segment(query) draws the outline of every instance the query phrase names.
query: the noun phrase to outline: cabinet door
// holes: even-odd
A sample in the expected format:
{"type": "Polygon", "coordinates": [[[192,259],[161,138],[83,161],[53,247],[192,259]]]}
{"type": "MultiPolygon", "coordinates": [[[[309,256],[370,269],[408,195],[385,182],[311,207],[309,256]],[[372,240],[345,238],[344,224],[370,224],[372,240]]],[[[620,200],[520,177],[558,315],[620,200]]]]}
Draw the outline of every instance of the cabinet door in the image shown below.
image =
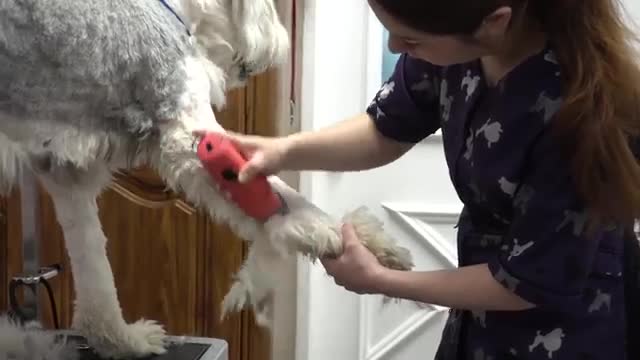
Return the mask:
{"type": "Polygon", "coordinates": [[[9,280],[22,272],[22,262],[21,229],[22,223],[20,217],[21,212],[19,191],[16,191],[3,197],[0,197],[0,313],[4,313],[9,309],[8,296],[9,280]]]}

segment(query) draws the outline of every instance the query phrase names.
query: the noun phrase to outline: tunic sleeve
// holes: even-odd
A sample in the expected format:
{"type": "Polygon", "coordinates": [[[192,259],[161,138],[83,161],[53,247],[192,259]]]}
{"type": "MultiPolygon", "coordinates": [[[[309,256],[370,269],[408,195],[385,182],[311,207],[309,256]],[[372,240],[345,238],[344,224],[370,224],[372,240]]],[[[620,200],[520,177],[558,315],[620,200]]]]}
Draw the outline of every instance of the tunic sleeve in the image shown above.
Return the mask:
{"type": "Polygon", "coordinates": [[[436,66],[418,59],[412,58],[405,54],[399,58],[392,76],[385,82],[368,107],[367,112],[375,123],[377,129],[386,137],[402,142],[416,143],[437,131],[440,127],[439,112],[439,99],[440,75],[436,66]]]}
{"type": "Polygon", "coordinates": [[[570,309],[578,303],[592,271],[601,240],[606,232],[598,231],[588,237],[586,233],[587,216],[583,205],[572,183],[568,160],[560,156],[558,147],[552,139],[550,134],[544,134],[538,141],[533,150],[526,168],[526,173],[513,196],[514,215],[510,230],[504,239],[502,249],[496,257],[489,261],[489,267],[495,279],[507,288],[529,302],[539,306],[563,310],[570,309]]]}

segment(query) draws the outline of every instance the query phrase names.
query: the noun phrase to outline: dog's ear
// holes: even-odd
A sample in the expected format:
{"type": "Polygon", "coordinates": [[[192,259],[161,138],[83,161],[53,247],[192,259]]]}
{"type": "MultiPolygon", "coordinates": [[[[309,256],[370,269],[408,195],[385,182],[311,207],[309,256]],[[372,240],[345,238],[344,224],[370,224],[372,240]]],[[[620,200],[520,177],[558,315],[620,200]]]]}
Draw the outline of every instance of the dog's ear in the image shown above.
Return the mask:
{"type": "Polygon", "coordinates": [[[231,15],[232,21],[240,35],[238,51],[246,65],[249,75],[255,74],[266,70],[270,67],[281,64],[286,60],[289,48],[289,39],[288,34],[280,20],[274,0],[232,0],[231,5],[231,15]]]}

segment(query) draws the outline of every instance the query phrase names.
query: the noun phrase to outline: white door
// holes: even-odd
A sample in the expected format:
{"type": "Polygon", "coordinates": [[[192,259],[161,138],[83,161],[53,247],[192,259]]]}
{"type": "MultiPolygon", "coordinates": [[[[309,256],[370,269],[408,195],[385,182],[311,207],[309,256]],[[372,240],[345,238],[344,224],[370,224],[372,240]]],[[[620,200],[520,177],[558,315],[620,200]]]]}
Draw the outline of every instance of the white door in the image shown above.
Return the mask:
{"type": "MultiPolygon", "coordinates": [[[[417,270],[450,268],[456,265],[455,226],[461,205],[450,183],[439,136],[433,136],[417,146],[402,159],[387,167],[365,172],[344,174],[306,173],[301,176],[300,190],[314,203],[338,218],[351,209],[365,205],[384,221],[387,230],[412,252],[417,270]]],[[[297,360],[387,360],[429,359],[434,356],[448,309],[420,306],[407,302],[382,306],[380,296],[356,296],[336,286],[320,264],[312,266],[303,258],[299,262],[296,348],[297,360]]],[[[382,28],[368,8],[366,1],[316,0],[305,1],[303,33],[301,114],[302,130],[318,129],[363,111],[381,84],[384,42],[382,28]]]]}

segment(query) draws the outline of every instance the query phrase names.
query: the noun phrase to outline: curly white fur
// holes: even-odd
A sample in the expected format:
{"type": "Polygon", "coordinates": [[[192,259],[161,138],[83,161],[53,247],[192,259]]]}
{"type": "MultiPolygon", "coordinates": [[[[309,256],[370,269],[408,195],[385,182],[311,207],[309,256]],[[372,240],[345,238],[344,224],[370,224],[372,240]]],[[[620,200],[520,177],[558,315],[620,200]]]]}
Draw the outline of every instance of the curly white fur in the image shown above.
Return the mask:
{"type": "MultiPolygon", "coordinates": [[[[72,267],[76,299],[72,325],[101,356],[119,358],[164,353],[166,337],[162,325],[144,319],[129,325],[124,321],[106,251],[106,238],[101,228],[96,198],[110,181],[112,172],[141,164],[151,164],[171,189],[183,193],[187,200],[206,211],[215,220],[229,225],[238,236],[252,243],[250,252],[223,304],[224,313],[252,306],[261,324],[268,324],[275,281],[269,271],[270,264],[294,253],[304,253],[311,259],[341,253],[340,221],[330,217],[276,177],[270,177],[271,184],[283,197],[290,211],[261,224],[248,216],[221,194],[196,157],[192,130],[204,128],[224,132],[215,118],[211,105],[222,107],[227,89],[244,84],[245,77],[281,63],[288,50],[287,34],[279,22],[272,0],[174,0],[173,5],[194,35],[189,38],[168,11],[153,1],[113,0],[106,9],[103,3],[80,0],[25,0],[18,3],[10,2],[0,3],[0,17],[11,20],[0,24],[0,191],[7,191],[17,180],[21,167],[28,167],[37,175],[52,197],[72,267]],[[13,26],[17,23],[33,21],[32,26],[13,26]],[[15,61],[21,56],[32,57],[29,61],[15,61]],[[35,37],[30,31],[45,29],[35,37]]],[[[384,235],[382,224],[364,210],[358,210],[343,219],[354,223],[362,240],[384,265],[399,269],[409,269],[412,265],[409,253],[384,235]]]]}
{"type": "Polygon", "coordinates": [[[64,343],[62,338],[57,338],[55,334],[45,331],[36,323],[21,325],[4,316],[0,318],[0,360],[74,360],[79,359],[79,354],[73,345],[71,346],[64,343]]]}

